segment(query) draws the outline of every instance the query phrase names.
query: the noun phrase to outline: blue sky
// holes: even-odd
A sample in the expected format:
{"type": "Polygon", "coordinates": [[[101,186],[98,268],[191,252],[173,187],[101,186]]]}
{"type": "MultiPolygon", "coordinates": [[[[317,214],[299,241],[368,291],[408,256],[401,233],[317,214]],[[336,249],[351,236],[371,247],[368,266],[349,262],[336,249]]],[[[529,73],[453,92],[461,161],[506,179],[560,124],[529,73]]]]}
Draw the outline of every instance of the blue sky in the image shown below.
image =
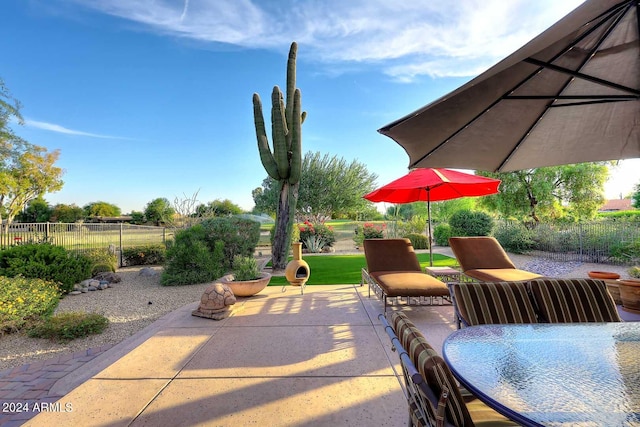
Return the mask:
{"type": "MultiPolygon", "coordinates": [[[[285,83],[286,56],[291,42],[298,41],[297,86],[301,89],[303,109],[309,113],[303,127],[303,151],[317,151],[365,163],[383,185],[407,172],[408,156],[394,141],[377,133],[377,129],[448,93],[506,56],[580,4],[581,0],[459,0],[430,0],[402,2],[383,0],[264,0],[2,0],[0,75],[15,98],[22,102],[25,125],[15,127],[16,132],[34,144],[61,150],[58,165],[65,170],[63,190],[44,196],[49,203],[85,204],[99,200],[117,204],[124,213],[139,210],[156,197],[179,198],[197,193],[200,203],[227,198],[247,210],[253,207],[251,192],[266,176],[257,152],[251,97],[256,91],[269,111],[271,88],[285,83]]],[[[629,191],[640,179],[640,163],[635,160],[622,161],[607,189],[609,198],[629,191]]]]}

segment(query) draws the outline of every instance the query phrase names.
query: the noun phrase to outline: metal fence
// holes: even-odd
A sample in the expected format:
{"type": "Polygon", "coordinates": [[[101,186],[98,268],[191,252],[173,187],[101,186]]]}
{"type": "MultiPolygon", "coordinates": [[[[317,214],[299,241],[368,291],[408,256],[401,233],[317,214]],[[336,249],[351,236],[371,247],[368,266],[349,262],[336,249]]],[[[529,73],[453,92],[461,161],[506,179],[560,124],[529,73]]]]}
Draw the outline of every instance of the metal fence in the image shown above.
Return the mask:
{"type": "MultiPolygon", "coordinates": [[[[621,265],[631,265],[640,263],[640,223],[630,221],[601,221],[597,222],[570,224],[553,224],[541,223],[526,227],[526,238],[530,239],[531,245],[527,253],[557,261],[571,261],[614,264],[621,265]]],[[[507,222],[502,222],[497,226],[511,231],[513,235],[523,234],[522,224],[507,222]]]]}
{"type": "Polygon", "coordinates": [[[172,230],[161,227],[135,225],[122,223],[118,224],[92,223],[13,223],[8,226],[8,231],[4,226],[0,228],[0,250],[11,246],[30,243],[42,243],[46,242],[63,247],[71,251],[81,252],[92,249],[109,248],[116,251],[120,265],[122,251],[127,248],[157,244],[166,244],[167,239],[171,239],[173,235],[172,230]]]}

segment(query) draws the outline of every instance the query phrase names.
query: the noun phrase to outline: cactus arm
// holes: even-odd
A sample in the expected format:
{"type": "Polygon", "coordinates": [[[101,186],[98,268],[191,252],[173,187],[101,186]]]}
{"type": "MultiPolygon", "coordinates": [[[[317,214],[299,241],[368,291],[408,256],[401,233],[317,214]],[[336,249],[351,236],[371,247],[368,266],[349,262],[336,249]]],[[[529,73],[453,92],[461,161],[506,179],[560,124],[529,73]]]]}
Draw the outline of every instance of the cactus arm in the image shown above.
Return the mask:
{"type": "Polygon", "coordinates": [[[285,179],[289,178],[290,171],[289,166],[287,136],[288,130],[285,118],[284,103],[282,94],[278,86],[275,86],[272,93],[272,124],[273,154],[278,168],[278,172],[280,179],[285,179]]]}
{"type": "Polygon", "coordinates": [[[254,115],[254,120],[256,131],[258,147],[261,161],[265,169],[270,177],[277,180],[278,178],[278,171],[276,162],[270,150],[263,116],[261,100],[258,94],[254,93],[253,97],[254,115]]]}
{"type": "Polygon", "coordinates": [[[297,43],[294,41],[291,45],[287,65],[286,98],[286,117],[287,123],[293,123],[294,95],[296,88],[296,65],[297,47],[297,43]]]}
{"type": "Polygon", "coordinates": [[[293,107],[293,115],[292,113],[293,121],[291,127],[291,158],[290,162],[291,166],[290,171],[290,183],[293,184],[297,183],[300,179],[301,173],[301,157],[302,159],[301,150],[301,142],[302,138],[301,133],[301,127],[302,115],[300,114],[301,104],[301,93],[299,89],[295,89],[293,107]]]}

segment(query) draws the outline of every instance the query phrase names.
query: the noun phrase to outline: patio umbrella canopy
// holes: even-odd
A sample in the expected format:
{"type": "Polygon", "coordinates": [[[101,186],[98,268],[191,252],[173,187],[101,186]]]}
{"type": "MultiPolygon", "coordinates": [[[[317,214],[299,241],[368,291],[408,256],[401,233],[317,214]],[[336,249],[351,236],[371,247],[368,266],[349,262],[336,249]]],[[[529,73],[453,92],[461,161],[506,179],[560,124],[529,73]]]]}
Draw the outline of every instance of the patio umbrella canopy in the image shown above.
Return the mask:
{"type": "Polygon", "coordinates": [[[428,105],[382,128],[378,132],[390,137],[403,147],[410,158],[410,167],[448,167],[502,172],[565,164],[640,157],[640,65],[639,16],[640,0],[588,0],[567,16],[511,55],[468,83],[428,105]]]}
{"type": "Polygon", "coordinates": [[[447,169],[419,168],[411,171],[402,177],[391,182],[362,197],[373,202],[386,202],[400,204],[422,201],[427,202],[428,216],[428,233],[430,257],[430,265],[433,265],[432,248],[430,202],[448,200],[464,197],[484,196],[497,193],[500,180],[488,178],[447,169]]]}

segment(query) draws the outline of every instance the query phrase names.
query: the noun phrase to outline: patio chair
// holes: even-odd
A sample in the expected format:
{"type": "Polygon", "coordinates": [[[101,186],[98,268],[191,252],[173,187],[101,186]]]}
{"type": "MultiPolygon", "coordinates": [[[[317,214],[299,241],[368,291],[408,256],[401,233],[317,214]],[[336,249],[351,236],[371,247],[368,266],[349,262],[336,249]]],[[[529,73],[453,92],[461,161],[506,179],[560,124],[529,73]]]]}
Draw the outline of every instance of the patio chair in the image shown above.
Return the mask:
{"type": "Polygon", "coordinates": [[[505,324],[538,323],[537,315],[533,304],[528,294],[527,282],[463,282],[450,284],[453,304],[458,328],[462,325],[469,326],[484,324],[505,324]]]}
{"type": "Polygon", "coordinates": [[[538,274],[524,270],[517,269],[500,244],[494,237],[449,237],[449,244],[464,274],[469,277],[476,280],[486,282],[519,281],[523,281],[543,277],[538,274]]]}
{"type": "Polygon", "coordinates": [[[412,245],[409,239],[364,239],[364,249],[367,268],[362,270],[362,277],[361,286],[366,281],[369,286],[369,297],[373,286],[375,294],[380,294],[386,312],[389,298],[406,297],[409,304],[412,298],[429,298],[430,303],[433,303],[433,298],[449,299],[449,292],[447,286],[442,282],[433,277],[428,275],[423,272],[412,245]]]}
{"type": "Polygon", "coordinates": [[[531,295],[542,320],[551,323],[596,322],[620,322],[621,320],[612,296],[608,291],[605,282],[595,279],[552,279],[546,278],[531,280],[528,285],[531,295]]]}
{"type": "Polygon", "coordinates": [[[378,315],[392,341],[393,350],[398,352],[405,382],[409,414],[409,426],[515,426],[516,424],[487,406],[477,399],[466,401],[460,391],[457,383],[445,361],[435,352],[412,322],[401,312],[394,312],[391,319],[391,326],[383,314],[378,315]]]}

